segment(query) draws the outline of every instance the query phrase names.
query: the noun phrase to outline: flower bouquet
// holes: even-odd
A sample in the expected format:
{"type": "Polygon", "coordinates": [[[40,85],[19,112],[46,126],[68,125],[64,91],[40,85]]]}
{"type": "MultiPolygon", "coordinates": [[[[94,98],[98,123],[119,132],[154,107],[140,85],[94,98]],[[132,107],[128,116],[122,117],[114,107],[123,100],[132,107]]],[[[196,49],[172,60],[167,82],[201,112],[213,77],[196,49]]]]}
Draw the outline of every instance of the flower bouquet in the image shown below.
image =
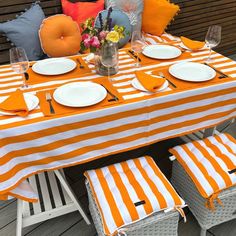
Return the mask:
{"type": "MultiPolygon", "coordinates": [[[[108,8],[108,13],[106,19],[103,19],[102,15],[100,12],[98,16],[99,22],[99,27],[97,26],[96,28],[94,18],[89,18],[81,25],[82,31],[81,51],[83,52],[87,52],[89,51],[94,54],[94,61],[96,69],[99,74],[106,75],[108,74],[108,71],[106,67],[102,65],[101,61],[100,54],[102,48],[105,44],[112,43],[117,44],[120,40],[120,39],[124,38],[125,28],[126,27],[115,25],[112,29],[112,17],[111,19],[112,8],[108,8]]],[[[114,74],[118,72],[118,67],[117,65],[112,68],[111,69],[109,73],[114,74]]]]}

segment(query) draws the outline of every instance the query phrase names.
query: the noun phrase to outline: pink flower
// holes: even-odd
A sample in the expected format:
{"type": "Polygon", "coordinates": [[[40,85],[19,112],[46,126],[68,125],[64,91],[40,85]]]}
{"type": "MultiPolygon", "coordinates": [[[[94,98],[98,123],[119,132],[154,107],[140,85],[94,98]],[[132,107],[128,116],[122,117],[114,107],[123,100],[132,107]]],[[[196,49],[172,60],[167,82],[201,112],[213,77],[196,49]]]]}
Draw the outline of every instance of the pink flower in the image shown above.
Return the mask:
{"type": "Polygon", "coordinates": [[[91,43],[91,38],[89,37],[85,39],[84,39],[83,43],[84,41],[84,46],[88,48],[90,47],[91,43]]]}
{"type": "Polygon", "coordinates": [[[97,48],[101,47],[100,46],[100,42],[97,36],[93,36],[90,41],[91,46],[97,48]]]}
{"type": "Polygon", "coordinates": [[[106,38],[107,34],[107,32],[105,31],[101,31],[99,35],[100,39],[102,40],[106,38]]]}
{"type": "Polygon", "coordinates": [[[90,35],[88,34],[83,34],[82,37],[82,41],[86,40],[86,39],[90,38],[90,35]]]}

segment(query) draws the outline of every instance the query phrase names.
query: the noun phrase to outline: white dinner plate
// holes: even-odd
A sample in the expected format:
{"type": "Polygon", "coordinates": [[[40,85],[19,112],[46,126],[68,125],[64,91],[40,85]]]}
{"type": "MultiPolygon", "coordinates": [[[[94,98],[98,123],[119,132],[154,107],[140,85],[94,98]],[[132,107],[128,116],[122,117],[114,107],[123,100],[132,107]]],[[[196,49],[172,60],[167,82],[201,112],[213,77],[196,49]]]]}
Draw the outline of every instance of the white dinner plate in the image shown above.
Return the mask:
{"type": "Polygon", "coordinates": [[[39,74],[46,75],[58,75],[67,73],[75,69],[77,65],[76,62],[70,59],[66,58],[49,58],[51,59],[47,59],[36,62],[32,67],[32,70],[37,73],[39,74]]]}
{"type": "MultiPolygon", "coordinates": [[[[146,92],[151,92],[147,90],[142,86],[142,85],[137,78],[134,78],[131,82],[132,86],[138,90],[146,92]]],[[[155,91],[158,92],[165,90],[167,87],[168,89],[168,81],[166,80],[162,86],[158,89],[155,91]]],[[[157,78],[158,80],[158,77],[157,78]]]]}
{"type": "Polygon", "coordinates": [[[176,47],[168,45],[149,45],[144,48],[143,53],[146,56],[156,59],[171,59],[179,57],[181,54],[182,53],[180,49],[176,47]]]}
{"type": "MultiPolygon", "coordinates": [[[[25,101],[29,111],[31,111],[35,109],[38,105],[39,104],[39,100],[38,97],[34,96],[36,95],[28,94],[23,94],[24,96],[25,101]]],[[[16,114],[6,112],[0,111],[0,114],[3,115],[14,115],[16,114]]]]}
{"type": "MultiPolygon", "coordinates": [[[[183,43],[182,41],[179,45],[181,48],[186,49],[192,51],[192,50],[183,44],[183,43]]],[[[206,44],[201,48],[197,50],[203,50],[208,48],[206,44]]]]}
{"type": "Polygon", "coordinates": [[[84,107],[93,105],[98,103],[106,98],[107,92],[105,88],[99,84],[91,82],[74,82],[72,83],[66,84],[60,87],[55,90],[53,96],[56,102],[57,102],[62,105],[72,107],[84,107]]]}
{"type": "Polygon", "coordinates": [[[200,63],[190,62],[180,62],[182,63],[177,63],[169,67],[169,73],[175,77],[182,80],[186,81],[195,82],[200,82],[207,81],[213,79],[216,75],[216,74],[215,70],[208,66],[200,63]]]}

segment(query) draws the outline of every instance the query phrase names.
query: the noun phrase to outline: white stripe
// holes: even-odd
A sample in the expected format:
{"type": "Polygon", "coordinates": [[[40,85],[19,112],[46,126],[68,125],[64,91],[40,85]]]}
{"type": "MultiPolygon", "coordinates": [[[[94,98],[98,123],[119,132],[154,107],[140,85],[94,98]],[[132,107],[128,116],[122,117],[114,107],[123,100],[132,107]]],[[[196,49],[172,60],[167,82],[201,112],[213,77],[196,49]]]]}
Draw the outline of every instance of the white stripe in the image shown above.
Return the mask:
{"type": "Polygon", "coordinates": [[[112,175],[107,167],[103,167],[105,168],[101,168],[102,171],[105,177],[106,181],[113,196],[116,203],[116,205],[120,212],[121,216],[123,220],[126,224],[132,221],[132,219],[126,206],[122,198],[122,196],[119,189],[117,188],[116,184],[112,175]],[[122,208],[120,207],[122,204],[122,208]]]}
{"type": "Polygon", "coordinates": [[[232,62],[229,62],[221,64],[215,65],[216,68],[222,67],[229,66],[233,65],[234,67],[236,64],[236,62],[234,61],[230,61],[232,62]]]}
{"type": "Polygon", "coordinates": [[[99,201],[100,204],[102,209],[106,209],[106,223],[109,230],[110,231],[112,231],[117,228],[117,227],[113,218],[110,207],[107,201],[106,202],[106,197],[104,193],[103,189],[99,181],[95,171],[93,170],[92,170],[88,172],[91,179],[92,179],[93,183],[94,189],[98,198],[99,199],[103,199],[103,201],[99,201]]]}
{"type": "Polygon", "coordinates": [[[199,183],[201,183],[202,186],[208,196],[212,194],[213,190],[213,189],[206,178],[203,174],[199,168],[188,155],[185,151],[181,146],[180,146],[174,148],[179,154],[184,163],[188,166],[192,174],[192,175],[197,176],[197,179],[199,183]]]}
{"type": "MultiPolygon", "coordinates": [[[[158,201],[149,185],[143,177],[140,171],[136,166],[133,160],[131,159],[132,160],[128,160],[127,163],[130,169],[143,190],[145,194],[149,200],[153,209],[157,209],[156,208],[160,209],[160,206],[158,201]]],[[[140,201],[143,200],[145,199],[140,199],[140,201]]]]}
{"type": "Polygon", "coordinates": [[[9,76],[13,75],[17,75],[17,73],[15,72],[10,72],[6,73],[0,73],[0,77],[9,76]]]}
{"type": "MultiPolygon", "coordinates": [[[[141,201],[141,199],[139,199],[137,194],[133,187],[129,181],[129,180],[125,174],[120,174],[120,176],[124,185],[126,186],[126,191],[127,189],[130,198],[133,203],[141,201]]],[[[139,218],[141,218],[145,216],[146,214],[145,210],[143,206],[144,205],[140,205],[140,206],[136,208],[137,212],[138,212],[139,218]]],[[[114,165],[117,171],[117,172],[122,173],[124,172],[122,166],[118,163],[114,165]]]]}
{"type": "MultiPolygon", "coordinates": [[[[214,167],[210,161],[196,148],[195,147],[192,143],[188,143],[187,146],[191,152],[195,155],[196,159],[204,166],[207,172],[212,178],[216,180],[217,186],[218,184],[219,189],[225,188],[226,187],[226,183],[225,183],[223,178],[222,177],[214,167]]],[[[197,179],[197,176],[196,177],[197,179]]]]}

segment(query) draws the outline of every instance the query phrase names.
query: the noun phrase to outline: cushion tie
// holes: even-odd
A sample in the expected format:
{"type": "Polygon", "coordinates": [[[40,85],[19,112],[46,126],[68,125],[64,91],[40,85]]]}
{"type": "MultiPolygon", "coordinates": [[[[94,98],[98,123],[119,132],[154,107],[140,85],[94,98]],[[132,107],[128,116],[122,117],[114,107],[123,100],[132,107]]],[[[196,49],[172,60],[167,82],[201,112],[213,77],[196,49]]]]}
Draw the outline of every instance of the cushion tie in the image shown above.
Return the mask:
{"type": "Polygon", "coordinates": [[[215,210],[214,200],[217,200],[218,204],[222,206],[223,206],[223,204],[219,197],[218,198],[219,193],[220,192],[212,194],[209,198],[208,198],[206,203],[205,206],[209,209],[213,211],[215,210]]]}
{"type": "Polygon", "coordinates": [[[178,211],[181,216],[184,220],[184,223],[188,222],[187,221],[185,213],[183,209],[179,207],[176,206],[174,209],[178,211]]]}

